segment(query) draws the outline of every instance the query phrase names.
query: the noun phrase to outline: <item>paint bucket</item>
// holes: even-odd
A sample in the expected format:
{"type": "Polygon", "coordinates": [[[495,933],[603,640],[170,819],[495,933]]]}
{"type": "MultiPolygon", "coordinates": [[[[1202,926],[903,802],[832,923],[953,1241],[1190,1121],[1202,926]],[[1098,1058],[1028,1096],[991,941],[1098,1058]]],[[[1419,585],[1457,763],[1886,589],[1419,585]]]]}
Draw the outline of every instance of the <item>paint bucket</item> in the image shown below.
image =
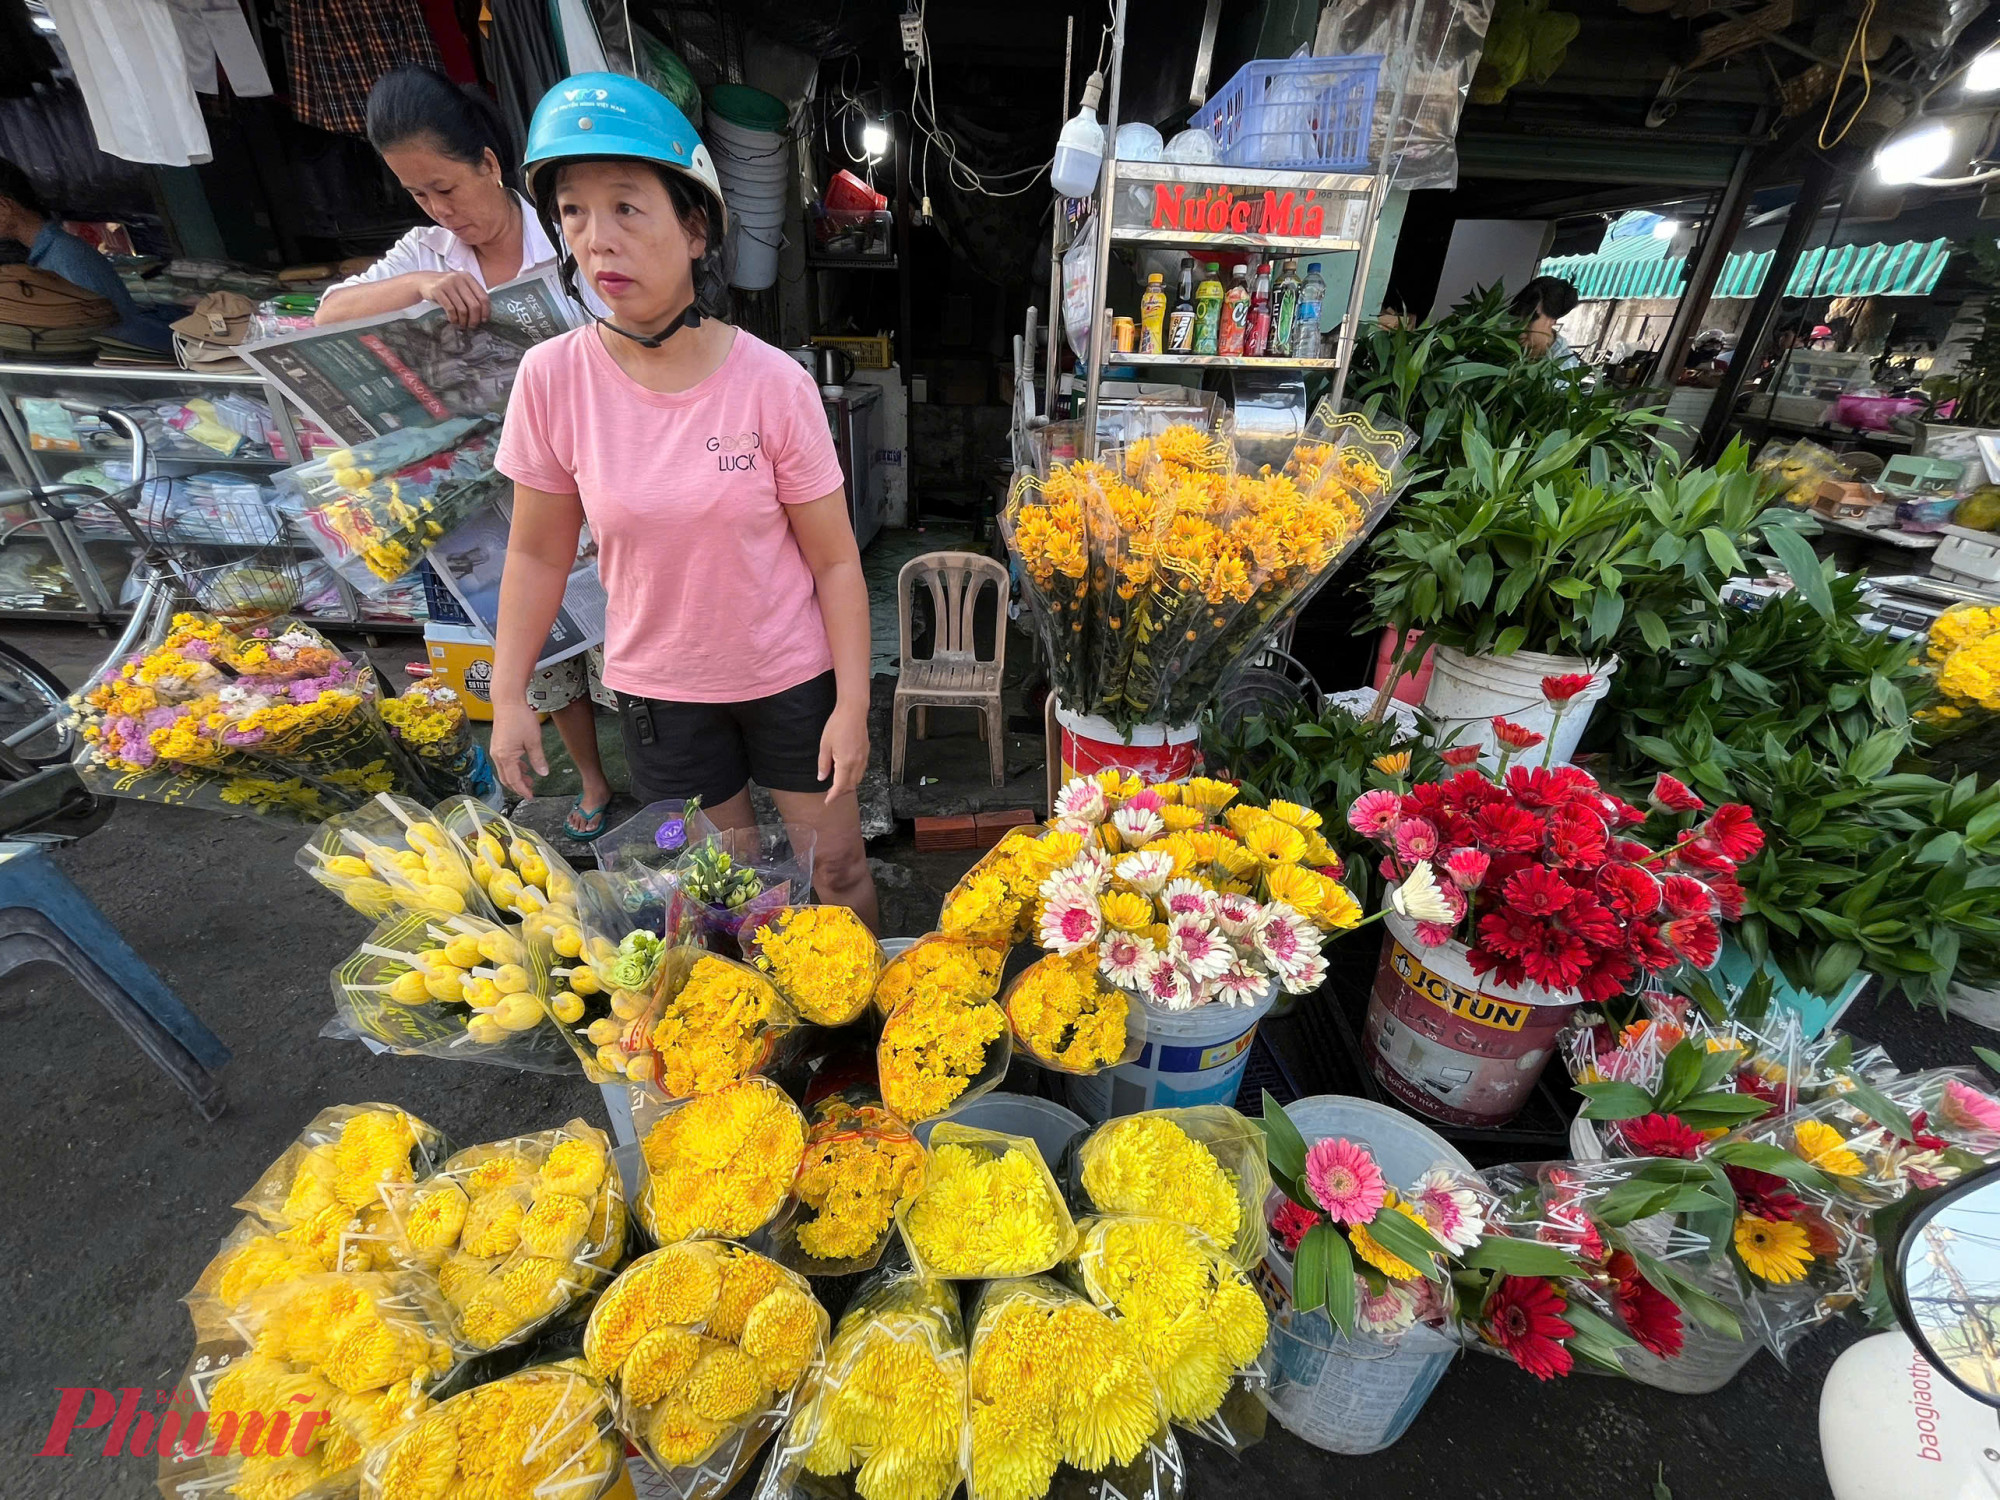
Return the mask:
{"type": "Polygon", "coordinates": [[[1246,1007],[1212,1003],[1183,1011],[1170,1011],[1134,996],[1143,1016],[1147,1037],[1135,1061],[1067,1080],[1069,1099],[1075,1109],[1093,1122],[1152,1109],[1209,1104],[1234,1105],[1259,1021],[1271,1008],[1279,992],[1274,980],[1259,999],[1246,1007]]]}
{"type": "MultiPolygon", "coordinates": [[[[1423,711],[1436,722],[1440,744],[1481,745],[1483,764],[1496,765],[1498,757],[1491,731],[1491,720],[1497,716],[1554,739],[1552,765],[1569,764],[1597,702],[1608,694],[1610,677],[1619,669],[1615,655],[1595,663],[1580,658],[1521,651],[1508,656],[1470,656],[1443,645],[1431,652],[1432,674],[1423,698],[1423,711]],[[1592,674],[1596,681],[1568,705],[1559,722],[1543,695],[1541,682],[1546,675],[1592,674]]],[[[1519,757],[1525,764],[1540,765],[1545,751],[1539,748],[1519,757]]]]}
{"type": "Polygon", "coordinates": [[[1137,773],[1149,783],[1184,779],[1193,773],[1199,737],[1198,725],[1138,725],[1126,734],[1103,718],[1069,711],[1058,703],[1054,711],[1059,728],[1062,781],[1108,769],[1137,773]]]}

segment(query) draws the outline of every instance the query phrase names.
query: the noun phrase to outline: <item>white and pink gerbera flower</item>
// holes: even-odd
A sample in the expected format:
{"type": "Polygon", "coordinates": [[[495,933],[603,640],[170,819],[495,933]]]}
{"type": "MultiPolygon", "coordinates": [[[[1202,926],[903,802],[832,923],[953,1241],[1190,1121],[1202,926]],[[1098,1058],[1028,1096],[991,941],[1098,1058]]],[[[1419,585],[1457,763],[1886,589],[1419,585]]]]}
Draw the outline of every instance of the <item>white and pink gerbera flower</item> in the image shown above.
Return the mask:
{"type": "Polygon", "coordinates": [[[1067,783],[1056,796],[1051,822],[1080,831],[1095,827],[1103,822],[1109,810],[1105,792],[1096,779],[1088,777],[1078,777],[1067,783]]]}
{"type": "Polygon", "coordinates": [[[1161,955],[1155,959],[1145,977],[1141,990],[1146,1000],[1167,1010],[1181,1011],[1191,1008],[1194,1002],[1193,990],[1186,975],[1161,955]]]}
{"type": "Polygon", "coordinates": [[[1270,975],[1239,958],[1230,964],[1212,983],[1215,1000],[1219,1003],[1233,1006],[1253,1004],[1262,998],[1270,982],[1270,975]]]}
{"type": "Polygon", "coordinates": [[[1093,894],[1072,888],[1058,890],[1054,895],[1045,895],[1039,926],[1039,939],[1042,947],[1058,954],[1074,953],[1096,941],[1104,930],[1097,899],[1093,894]]]}
{"type": "Polygon", "coordinates": [[[1248,896],[1234,892],[1225,892],[1215,897],[1213,911],[1216,922],[1223,932],[1233,939],[1251,940],[1264,915],[1264,907],[1248,896]]]}
{"type": "Polygon", "coordinates": [[[1118,860],[1114,866],[1117,876],[1139,891],[1149,896],[1157,897],[1171,878],[1174,866],[1172,855],[1163,851],[1129,853],[1118,860]]]}
{"type": "Polygon", "coordinates": [[[1297,995],[1310,993],[1318,989],[1325,980],[1327,965],[1323,954],[1315,948],[1308,949],[1304,958],[1294,962],[1277,966],[1279,978],[1286,992],[1297,995]]]}
{"type": "Polygon", "coordinates": [[[1280,972],[1305,965],[1307,955],[1317,956],[1324,940],[1320,932],[1284,903],[1272,903],[1265,910],[1264,916],[1256,931],[1256,943],[1259,951],[1280,972]]]}
{"type": "Polygon", "coordinates": [[[1170,958],[1194,981],[1213,980],[1225,972],[1236,955],[1229,943],[1205,918],[1192,914],[1176,918],[1170,923],[1166,950],[1170,958]]]}
{"type": "Polygon", "coordinates": [[[1129,803],[1112,815],[1111,820],[1126,848],[1137,848],[1160,836],[1165,830],[1164,819],[1157,809],[1150,807],[1138,807],[1129,803]]]}
{"type": "Polygon", "coordinates": [[[1462,1253],[1478,1243],[1484,1233],[1484,1210],[1478,1195],[1461,1177],[1447,1169],[1439,1168],[1423,1173],[1406,1199],[1418,1212],[1434,1236],[1452,1253],[1462,1253]]]}
{"type": "Polygon", "coordinates": [[[1112,984],[1129,989],[1143,988],[1145,980],[1158,960],[1157,951],[1148,937],[1113,931],[1106,936],[1099,948],[1099,970],[1112,984]]]}
{"type": "Polygon", "coordinates": [[[1171,880],[1164,889],[1160,898],[1170,920],[1184,916],[1192,916],[1208,919],[1214,918],[1217,901],[1216,893],[1194,880],[1184,877],[1171,880]]]}
{"type": "Polygon", "coordinates": [[[1379,1338],[1402,1333],[1412,1326],[1416,1318],[1417,1302],[1415,1295],[1392,1280],[1385,1282],[1383,1291],[1378,1295],[1370,1289],[1365,1279],[1357,1276],[1355,1307],[1357,1321],[1363,1329],[1379,1338]]]}
{"type": "Polygon", "coordinates": [[[1365,838],[1377,838],[1389,831],[1401,818],[1402,798],[1395,792],[1384,788],[1363,793],[1350,807],[1347,816],[1350,827],[1365,838]]]}

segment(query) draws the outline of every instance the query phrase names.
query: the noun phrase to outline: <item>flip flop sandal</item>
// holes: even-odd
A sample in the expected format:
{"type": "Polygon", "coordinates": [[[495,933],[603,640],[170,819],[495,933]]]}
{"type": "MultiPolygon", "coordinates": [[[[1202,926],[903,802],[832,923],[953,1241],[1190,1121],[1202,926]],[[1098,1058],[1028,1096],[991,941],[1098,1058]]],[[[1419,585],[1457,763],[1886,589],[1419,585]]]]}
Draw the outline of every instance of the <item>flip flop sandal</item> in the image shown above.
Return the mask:
{"type": "Polygon", "coordinates": [[[603,833],[609,802],[593,810],[586,809],[579,796],[565,820],[564,833],[575,842],[592,842],[603,833]]]}

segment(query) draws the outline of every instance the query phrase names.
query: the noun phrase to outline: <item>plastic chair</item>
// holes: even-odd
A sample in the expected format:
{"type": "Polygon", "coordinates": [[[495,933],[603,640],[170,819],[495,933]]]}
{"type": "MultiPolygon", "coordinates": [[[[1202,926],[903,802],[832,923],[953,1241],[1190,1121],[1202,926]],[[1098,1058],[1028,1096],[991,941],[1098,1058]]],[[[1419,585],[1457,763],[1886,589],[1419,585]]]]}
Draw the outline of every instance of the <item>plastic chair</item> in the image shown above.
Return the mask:
{"type": "Polygon", "coordinates": [[[0,977],[29,963],[50,962],[63,968],[124,1027],[150,1059],[187,1093],[205,1119],[216,1119],[226,1107],[222,1085],[215,1072],[230,1059],[230,1050],[202,1023],[139,956],[85,894],[54,866],[37,845],[0,842],[0,977]]]}
{"type": "Polygon", "coordinates": [[[989,745],[993,786],[1005,785],[1005,752],[1002,692],[1010,576],[1004,565],[983,555],[969,552],[936,552],[913,559],[900,570],[898,581],[900,664],[892,711],[891,779],[899,783],[904,779],[909,712],[915,710],[917,738],[927,737],[929,708],[970,708],[980,713],[980,733],[989,745]],[[935,642],[932,656],[913,659],[911,646],[913,587],[928,586],[934,606],[935,642]],[[990,662],[978,659],[974,626],[985,583],[994,583],[993,618],[995,656],[990,662]]]}

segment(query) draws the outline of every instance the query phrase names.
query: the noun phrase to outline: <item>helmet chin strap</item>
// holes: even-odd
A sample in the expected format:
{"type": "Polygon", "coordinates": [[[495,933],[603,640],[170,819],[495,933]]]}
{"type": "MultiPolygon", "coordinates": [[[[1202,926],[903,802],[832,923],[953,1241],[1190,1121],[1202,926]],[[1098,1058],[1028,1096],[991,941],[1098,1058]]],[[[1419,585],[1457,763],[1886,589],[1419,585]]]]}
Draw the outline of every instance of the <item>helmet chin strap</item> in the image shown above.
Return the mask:
{"type": "Polygon", "coordinates": [[[596,319],[600,326],[620,335],[647,349],[658,349],[683,327],[698,328],[703,320],[696,306],[692,303],[660,332],[649,336],[634,333],[620,327],[608,318],[600,317],[596,319]]]}

